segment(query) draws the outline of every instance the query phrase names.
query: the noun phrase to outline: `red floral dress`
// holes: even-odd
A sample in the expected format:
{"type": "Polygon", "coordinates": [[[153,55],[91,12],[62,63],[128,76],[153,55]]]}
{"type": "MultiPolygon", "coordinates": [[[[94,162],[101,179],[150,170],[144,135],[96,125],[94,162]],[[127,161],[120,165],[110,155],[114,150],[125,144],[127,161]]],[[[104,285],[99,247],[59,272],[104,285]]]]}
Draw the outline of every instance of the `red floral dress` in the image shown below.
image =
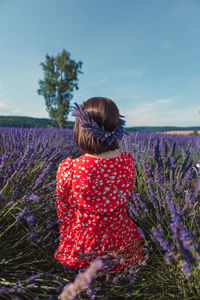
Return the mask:
{"type": "Polygon", "coordinates": [[[84,268],[88,267],[91,261],[108,253],[116,252],[124,258],[126,262],[113,266],[110,272],[113,273],[122,269],[128,268],[142,258],[140,237],[136,224],[127,216],[125,203],[131,195],[133,185],[135,169],[132,155],[123,151],[120,156],[108,159],[102,158],[96,158],[86,154],[74,159],[68,157],[60,163],[57,172],[56,198],[57,212],[59,222],[60,240],[59,245],[54,255],[57,260],[73,269],[84,268]],[[94,256],[86,258],[79,258],[81,253],[87,254],[93,252],[94,256]]]}

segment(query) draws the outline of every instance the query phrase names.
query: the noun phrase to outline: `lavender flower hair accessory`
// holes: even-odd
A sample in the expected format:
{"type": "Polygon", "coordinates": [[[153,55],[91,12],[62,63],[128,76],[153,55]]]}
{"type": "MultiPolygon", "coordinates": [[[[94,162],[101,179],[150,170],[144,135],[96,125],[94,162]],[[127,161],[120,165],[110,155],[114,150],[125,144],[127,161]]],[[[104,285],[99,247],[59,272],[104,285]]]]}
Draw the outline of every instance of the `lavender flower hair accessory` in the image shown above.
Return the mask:
{"type": "MultiPolygon", "coordinates": [[[[114,141],[116,139],[121,140],[124,134],[128,134],[129,133],[125,132],[123,128],[125,124],[125,121],[120,118],[118,124],[113,131],[105,131],[104,126],[100,127],[89,115],[85,110],[84,111],[83,105],[79,105],[76,103],[74,103],[74,106],[72,110],[72,116],[76,117],[79,121],[81,126],[86,130],[90,132],[91,135],[98,138],[103,142],[105,141],[108,145],[111,145],[114,141]]],[[[122,116],[120,115],[120,117],[124,117],[122,116]]]]}

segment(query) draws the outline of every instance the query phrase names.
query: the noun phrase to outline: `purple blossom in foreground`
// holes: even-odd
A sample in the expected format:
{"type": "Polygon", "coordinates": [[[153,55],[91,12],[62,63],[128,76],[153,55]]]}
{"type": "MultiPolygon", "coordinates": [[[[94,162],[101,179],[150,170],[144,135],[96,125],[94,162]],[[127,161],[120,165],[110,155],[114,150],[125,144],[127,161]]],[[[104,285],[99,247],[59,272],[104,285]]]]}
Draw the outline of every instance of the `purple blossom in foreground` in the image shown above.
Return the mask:
{"type": "Polygon", "coordinates": [[[7,205],[9,207],[13,205],[14,203],[14,201],[10,201],[7,205]]]}
{"type": "Polygon", "coordinates": [[[170,223],[170,227],[173,234],[172,238],[173,242],[176,246],[176,249],[172,242],[172,241],[167,240],[163,233],[157,228],[152,228],[151,232],[152,232],[154,239],[160,246],[165,252],[165,258],[169,264],[172,262],[171,257],[174,261],[178,261],[178,263],[187,278],[192,275],[192,270],[193,266],[199,265],[200,260],[199,249],[199,245],[195,245],[194,239],[192,235],[189,231],[186,225],[184,225],[182,221],[180,216],[176,213],[172,217],[172,222],[170,223]]]}
{"type": "Polygon", "coordinates": [[[30,216],[26,217],[27,222],[29,226],[29,227],[33,225],[35,222],[34,216],[32,215],[28,215],[30,216]]]}
{"type": "Polygon", "coordinates": [[[36,274],[38,275],[33,275],[28,278],[25,282],[27,284],[31,283],[35,281],[35,279],[43,277],[42,276],[42,274],[36,274]]]}
{"type": "Polygon", "coordinates": [[[26,198],[27,203],[29,201],[34,201],[38,202],[39,201],[39,197],[36,195],[32,193],[31,195],[26,198]]]}
{"type": "Polygon", "coordinates": [[[180,216],[177,213],[174,217],[173,215],[173,220],[171,224],[170,223],[170,227],[173,233],[173,237],[177,242],[178,247],[184,252],[186,250],[190,251],[191,253],[196,250],[196,247],[194,243],[194,240],[186,225],[184,225],[182,221],[180,216]]]}
{"type": "Polygon", "coordinates": [[[152,232],[155,242],[157,242],[160,246],[165,252],[165,257],[166,261],[170,264],[171,262],[171,258],[177,259],[177,250],[176,252],[174,246],[170,244],[169,240],[166,239],[163,234],[160,230],[156,228],[152,228],[151,232],[152,232]]]}
{"type": "Polygon", "coordinates": [[[17,221],[23,218],[28,210],[28,208],[29,207],[25,206],[22,211],[23,212],[18,213],[18,216],[17,214],[16,219],[17,221]]]}
{"type": "Polygon", "coordinates": [[[71,283],[64,287],[64,289],[60,295],[59,298],[61,300],[73,300],[79,293],[88,288],[91,282],[97,271],[102,269],[104,266],[104,264],[102,260],[96,260],[91,263],[89,267],[85,272],[78,274],[74,282],[75,283],[71,283]]]}
{"type": "Polygon", "coordinates": [[[35,232],[29,232],[29,234],[31,242],[34,242],[39,243],[40,241],[40,240],[35,232]]]}

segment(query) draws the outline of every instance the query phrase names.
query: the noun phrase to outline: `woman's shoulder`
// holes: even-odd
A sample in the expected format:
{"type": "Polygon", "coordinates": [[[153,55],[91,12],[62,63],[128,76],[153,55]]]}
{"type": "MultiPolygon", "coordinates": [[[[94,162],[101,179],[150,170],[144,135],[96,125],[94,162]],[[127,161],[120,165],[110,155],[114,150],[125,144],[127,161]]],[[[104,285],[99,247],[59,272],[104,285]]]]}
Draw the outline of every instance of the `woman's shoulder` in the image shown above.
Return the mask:
{"type": "Polygon", "coordinates": [[[67,170],[72,169],[73,165],[73,161],[71,157],[68,157],[64,159],[59,165],[58,170],[63,170],[63,171],[67,170]]]}
{"type": "Polygon", "coordinates": [[[133,161],[133,155],[131,153],[127,152],[122,152],[123,157],[127,160],[128,159],[133,161]]]}
{"type": "Polygon", "coordinates": [[[61,162],[59,166],[59,168],[66,169],[79,168],[82,166],[87,167],[85,166],[92,167],[97,165],[95,164],[101,165],[101,163],[105,164],[106,163],[111,163],[127,162],[127,161],[131,163],[131,162],[135,161],[133,160],[133,156],[131,153],[125,152],[121,152],[120,156],[108,159],[102,158],[96,158],[91,156],[83,155],[82,155],[77,158],[73,159],[70,157],[68,157],[61,162]]]}

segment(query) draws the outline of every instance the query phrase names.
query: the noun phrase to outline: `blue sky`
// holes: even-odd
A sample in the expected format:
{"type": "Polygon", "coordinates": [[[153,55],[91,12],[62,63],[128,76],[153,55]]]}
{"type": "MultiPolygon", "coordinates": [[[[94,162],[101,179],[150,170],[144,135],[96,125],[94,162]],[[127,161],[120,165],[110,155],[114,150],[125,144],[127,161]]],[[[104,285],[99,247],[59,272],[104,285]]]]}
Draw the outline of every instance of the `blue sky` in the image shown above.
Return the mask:
{"type": "MultiPolygon", "coordinates": [[[[44,61],[47,53],[55,56],[65,48],[71,54],[71,58],[83,62],[82,70],[83,74],[79,74],[79,90],[74,92],[74,96],[71,103],[76,102],[81,103],[94,96],[104,96],[113,99],[119,107],[121,114],[125,115],[128,126],[200,126],[200,0],[102,0],[16,0],[0,0],[0,115],[15,115],[39,117],[48,117],[44,98],[37,93],[39,79],[43,79],[43,73],[40,63],[44,61]]],[[[69,119],[73,120],[70,115],[69,119]]]]}

